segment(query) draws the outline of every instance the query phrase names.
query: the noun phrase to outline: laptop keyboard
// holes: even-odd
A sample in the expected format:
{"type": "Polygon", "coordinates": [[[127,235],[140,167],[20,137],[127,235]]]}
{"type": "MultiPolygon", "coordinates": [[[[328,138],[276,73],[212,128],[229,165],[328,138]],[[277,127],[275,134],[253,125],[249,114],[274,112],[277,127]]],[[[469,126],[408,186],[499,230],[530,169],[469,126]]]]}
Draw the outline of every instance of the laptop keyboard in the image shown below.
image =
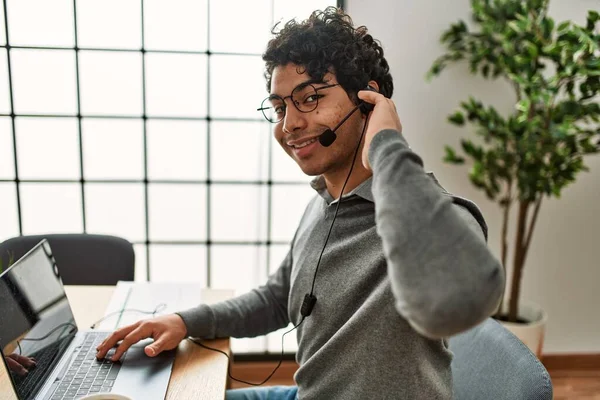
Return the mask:
{"type": "Polygon", "coordinates": [[[96,347],[105,339],[108,334],[104,333],[89,332],[86,335],[83,343],[78,353],[56,389],[50,398],[52,400],[68,400],[81,398],[89,394],[110,392],[113,386],[121,367],[121,362],[113,362],[109,360],[115,349],[111,349],[104,360],[96,360],[96,347]]]}
{"type": "Polygon", "coordinates": [[[16,386],[20,398],[26,399],[29,398],[48,368],[56,357],[60,350],[61,342],[56,342],[40,351],[30,355],[36,359],[36,367],[29,370],[29,372],[26,376],[14,375],[13,376],[16,386]]]}

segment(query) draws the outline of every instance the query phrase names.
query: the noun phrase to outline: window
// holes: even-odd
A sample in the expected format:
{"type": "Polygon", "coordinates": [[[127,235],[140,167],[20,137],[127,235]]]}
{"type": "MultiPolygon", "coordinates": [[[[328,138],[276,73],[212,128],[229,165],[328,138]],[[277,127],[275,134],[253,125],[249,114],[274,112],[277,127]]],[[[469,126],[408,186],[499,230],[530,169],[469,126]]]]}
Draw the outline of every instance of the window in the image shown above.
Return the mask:
{"type": "MultiPolygon", "coordinates": [[[[341,3],[330,0],[291,2],[285,0],[229,1],[189,0],[106,0],[93,2],[82,0],[0,0],[0,195],[0,241],[21,234],[76,232],[115,234],[133,242],[136,253],[136,280],[170,281],[183,279],[216,288],[234,288],[239,295],[264,282],[283,258],[308,199],[314,195],[307,178],[272,139],[271,126],[255,111],[266,94],[261,56],[275,21],[307,17],[312,10],[341,3]]],[[[280,352],[281,331],[262,338],[231,341],[235,352],[280,352]]],[[[286,351],[295,351],[294,335],[286,335],[286,351]]]]}

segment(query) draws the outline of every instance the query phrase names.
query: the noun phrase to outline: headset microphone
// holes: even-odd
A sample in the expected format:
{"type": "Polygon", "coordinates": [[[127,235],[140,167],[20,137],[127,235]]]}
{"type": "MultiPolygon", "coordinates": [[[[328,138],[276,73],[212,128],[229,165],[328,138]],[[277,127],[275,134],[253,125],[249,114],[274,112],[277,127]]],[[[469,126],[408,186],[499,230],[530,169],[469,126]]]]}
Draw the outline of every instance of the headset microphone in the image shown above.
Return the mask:
{"type": "MultiPolygon", "coordinates": [[[[360,109],[363,114],[367,114],[374,109],[374,105],[363,101],[358,105],[337,124],[335,128],[326,130],[319,136],[319,140],[320,144],[324,147],[329,147],[336,140],[337,136],[334,132],[351,116],[359,109],[360,109]]],[[[375,89],[369,86],[364,90],[376,91],[375,89]]]]}
{"type": "Polygon", "coordinates": [[[328,129],[319,136],[319,141],[322,146],[328,147],[336,140],[337,136],[335,132],[345,121],[359,109],[360,105],[354,108],[350,113],[343,118],[341,122],[338,123],[334,129],[328,129]]]}

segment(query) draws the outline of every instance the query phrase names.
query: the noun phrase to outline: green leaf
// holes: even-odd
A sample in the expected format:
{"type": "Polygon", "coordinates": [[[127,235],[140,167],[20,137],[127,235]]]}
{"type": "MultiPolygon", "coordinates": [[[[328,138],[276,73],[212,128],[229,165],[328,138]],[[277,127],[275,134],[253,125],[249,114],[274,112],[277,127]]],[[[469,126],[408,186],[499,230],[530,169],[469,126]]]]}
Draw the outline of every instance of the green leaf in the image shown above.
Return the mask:
{"type": "Polygon", "coordinates": [[[543,30],[543,36],[546,41],[550,40],[552,36],[552,34],[554,27],[554,20],[549,17],[545,17],[542,22],[543,30]]]}
{"type": "Polygon", "coordinates": [[[565,33],[567,29],[571,23],[571,21],[565,21],[560,24],[559,25],[557,29],[557,33],[560,34],[565,33]]]}
{"type": "Polygon", "coordinates": [[[523,31],[520,25],[517,21],[509,21],[507,25],[515,32],[520,34],[523,31]]]}
{"type": "Polygon", "coordinates": [[[490,66],[489,64],[485,64],[482,69],[482,73],[485,78],[488,78],[490,70],[490,66]]]}
{"type": "Polygon", "coordinates": [[[526,41],[524,44],[524,46],[527,50],[528,53],[530,57],[534,59],[538,57],[539,52],[537,47],[531,42],[530,41],[526,41]]]}
{"type": "Polygon", "coordinates": [[[448,120],[452,123],[458,126],[463,126],[465,122],[464,114],[462,112],[458,111],[448,117],[448,120]]]}
{"type": "Polygon", "coordinates": [[[451,163],[454,164],[463,164],[465,161],[465,159],[461,157],[457,156],[455,150],[451,147],[446,145],[444,148],[445,150],[445,156],[443,160],[445,162],[451,163]]]}
{"type": "Polygon", "coordinates": [[[526,113],[528,113],[531,105],[531,100],[528,98],[526,97],[524,98],[516,104],[516,109],[521,112],[526,113]]]}
{"type": "Polygon", "coordinates": [[[594,31],[596,22],[600,19],[600,15],[597,11],[591,10],[588,12],[586,29],[591,32],[594,31]]]}
{"type": "Polygon", "coordinates": [[[478,161],[482,161],[484,157],[484,152],[481,146],[478,146],[474,144],[471,140],[462,140],[461,143],[463,150],[475,160],[478,161]]]}

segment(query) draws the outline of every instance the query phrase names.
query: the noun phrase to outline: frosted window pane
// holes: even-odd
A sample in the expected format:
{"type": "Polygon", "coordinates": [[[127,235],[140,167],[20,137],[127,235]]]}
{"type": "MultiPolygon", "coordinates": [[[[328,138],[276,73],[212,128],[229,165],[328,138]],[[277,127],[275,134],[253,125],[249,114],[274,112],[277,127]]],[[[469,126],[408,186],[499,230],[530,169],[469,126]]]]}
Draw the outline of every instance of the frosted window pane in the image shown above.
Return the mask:
{"type": "Polygon", "coordinates": [[[79,58],[80,66],[80,76],[81,104],[82,114],[137,115],[142,115],[142,88],[141,53],[104,52],[100,51],[82,51],[79,58]]]}
{"type": "Polygon", "coordinates": [[[18,236],[19,234],[16,189],[16,184],[10,183],[0,183],[0,220],[3,223],[0,223],[0,242],[12,237],[18,236]]]}
{"type": "Polygon", "coordinates": [[[141,1],[105,0],[99,1],[77,0],[77,7],[78,43],[80,47],[97,48],[118,48],[141,49],[141,1]]]}
{"type": "Polygon", "coordinates": [[[146,245],[140,244],[134,244],[135,260],[135,276],[134,280],[140,282],[147,281],[147,260],[146,245]]]}
{"type": "Polygon", "coordinates": [[[211,129],[211,179],[219,180],[254,181],[259,180],[263,181],[268,179],[268,149],[270,130],[268,123],[256,122],[219,122],[212,122],[211,129]]]}
{"type": "Polygon", "coordinates": [[[310,182],[314,177],[306,175],[300,168],[296,162],[290,157],[276,140],[275,140],[271,134],[272,146],[272,151],[271,155],[272,159],[272,180],[278,182],[306,182],[310,182]]]}
{"type": "Polygon", "coordinates": [[[145,205],[144,188],[142,184],[121,184],[89,183],[85,185],[86,203],[86,212],[87,232],[92,233],[113,235],[125,238],[131,242],[138,241],[143,241],[145,237],[145,205]]]}
{"type": "Polygon", "coordinates": [[[200,287],[206,287],[206,247],[201,245],[150,245],[150,260],[151,274],[150,281],[155,282],[185,282],[187,283],[198,282],[200,287]]]}
{"type": "Polygon", "coordinates": [[[79,184],[41,183],[22,183],[20,187],[21,193],[21,206],[23,222],[23,233],[27,235],[53,233],[81,233],[83,229],[82,220],[81,190],[79,184]]]}
{"type": "Polygon", "coordinates": [[[206,239],[206,186],[202,185],[150,184],[149,189],[149,212],[150,219],[149,224],[151,240],[187,240],[200,241],[206,239]]]}
{"type": "Polygon", "coordinates": [[[330,1],[318,0],[304,0],[301,2],[294,2],[287,0],[273,0],[274,22],[281,21],[281,25],[289,20],[294,18],[300,21],[308,19],[311,13],[316,10],[323,10],[328,6],[336,6],[336,1],[328,0],[330,1]]]}
{"type": "Polygon", "coordinates": [[[215,240],[232,241],[254,241],[266,239],[267,207],[266,197],[267,193],[265,186],[243,185],[212,185],[211,190],[211,238],[215,240]]]}
{"type": "Polygon", "coordinates": [[[5,45],[6,43],[5,24],[4,11],[3,2],[4,1],[0,0],[0,46],[5,45]]]}
{"type": "Polygon", "coordinates": [[[260,107],[262,100],[268,96],[265,84],[264,73],[264,63],[260,57],[250,56],[216,55],[210,56],[211,64],[211,74],[210,109],[211,115],[219,117],[264,119],[262,113],[256,110],[260,107]]]}
{"type": "Polygon", "coordinates": [[[143,163],[143,122],[139,120],[127,120],[91,119],[85,118],[82,122],[82,126],[84,161],[84,175],[86,179],[142,179],[144,174],[143,163]]]}
{"type": "Polygon", "coordinates": [[[78,124],[76,119],[68,118],[17,118],[15,123],[17,138],[17,152],[20,179],[78,179],[80,175],[79,140],[78,135],[78,124]]]}
{"type": "Polygon", "coordinates": [[[245,293],[258,286],[265,283],[266,255],[266,246],[252,246],[248,245],[240,246],[235,246],[231,245],[223,246],[213,245],[211,248],[211,287],[217,289],[229,289],[234,290],[236,296],[245,293]]]}
{"type": "Polygon", "coordinates": [[[206,180],[206,146],[207,142],[206,135],[206,122],[202,121],[195,122],[185,121],[164,121],[152,120],[147,122],[148,164],[148,175],[150,179],[206,180]]]}
{"type": "Polygon", "coordinates": [[[0,117],[0,179],[14,179],[15,175],[14,166],[13,145],[12,126],[11,119],[7,117],[0,117]]]}
{"type": "Polygon", "coordinates": [[[146,57],[146,98],[147,114],[151,116],[179,116],[202,117],[207,115],[206,101],[207,79],[206,64],[206,56],[193,54],[157,54],[149,53],[146,57]]]}
{"type": "Polygon", "coordinates": [[[76,83],[74,51],[66,50],[35,50],[13,49],[11,53],[11,61],[13,85],[14,104],[15,114],[68,114],[72,115],[76,113],[76,83]]]}
{"type": "Polygon", "coordinates": [[[10,112],[10,94],[9,90],[8,67],[8,63],[6,51],[5,49],[0,49],[0,113],[9,114],[10,112]]]}
{"type": "Polygon", "coordinates": [[[271,239],[275,241],[288,241],[292,239],[302,216],[309,202],[317,193],[307,184],[305,185],[277,185],[272,188],[271,219],[271,239]]]}
{"type": "Polygon", "coordinates": [[[287,255],[287,254],[290,249],[290,245],[270,245],[270,268],[266,276],[268,276],[276,272],[281,265],[287,255]]]}
{"type": "Polygon", "coordinates": [[[297,339],[297,330],[294,330],[283,337],[284,333],[291,330],[294,326],[293,324],[289,324],[288,327],[275,331],[267,335],[268,347],[268,352],[281,353],[282,347],[282,336],[284,341],[283,344],[284,352],[289,353],[294,353],[298,350],[297,339]]]}
{"type": "Polygon", "coordinates": [[[8,0],[7,5],[9,20],[9,32],[10,44],[14,46],[51,46],[70,47],[74,46],[73,1],[69,0],[8,0]]]}
{"type": "Polygon", "coordinates": [[[172,0],[167,3],[163,0],[145,0],[144,5],[144,13],[145,47],[149,49],[172,50],[189,50],[202,51],[207,49],[207,0],[172,0]]]}
{"type": "MultiPolygon", "coordinates": [[[[285,258],[290,248],[290,245],[270,245],[270,268],[268,275],[275,273],[285,258]]],[[[267,335],[268,351],[277,353],[281,352],[282,340],[282,334],[293,328],[292,323],[287,327],[271,333],[267,335]]],[[[297,351],[297,331],[295,330],[285,335],[284,341],[284,351],[286,352],[293,353],[297,351]]],[[[298,227],[294,226],[294,231],[298,227]]]]}
{"type": "Polygon", "coordinates": [[[261,336],[254,338],[230,338],[231,349],[234,354],[249,353],[263,353],[265,352],[267,340],[265,336],[261,336]]]}
{"type": "Polygon", "coordinates": [[[257,0],[253,1],[241,0],[233,0],[229,1],[210,1],[210,51],[252,53],[259,54],[263,52],[270,37],[271,19],[271,0],[257,0]]]}

